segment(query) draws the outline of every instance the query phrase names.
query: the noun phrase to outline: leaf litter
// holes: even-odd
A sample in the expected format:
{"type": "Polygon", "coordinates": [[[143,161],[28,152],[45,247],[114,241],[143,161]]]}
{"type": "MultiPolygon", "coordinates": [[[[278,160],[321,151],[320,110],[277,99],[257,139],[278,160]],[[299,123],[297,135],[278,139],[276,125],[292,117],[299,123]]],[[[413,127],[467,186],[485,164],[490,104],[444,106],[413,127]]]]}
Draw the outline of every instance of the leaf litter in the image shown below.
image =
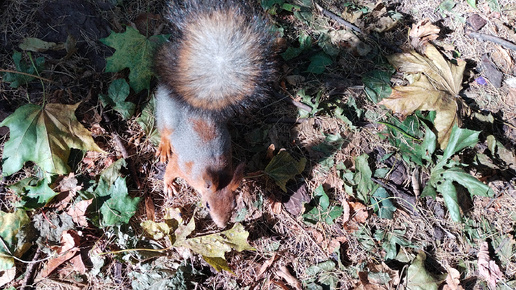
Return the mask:
{"type": "MultiPolygon", "coordinates": [[[[505,138],[495,133],[483,153],[497,165],[490,174],[475,169],[469,155],[482,148],[483,132],[479,136],[480,143],[469,146],[448,156],[438,149],[430,150],[425,144],[412,151],[420,153],[421,148],[433,153],[422,161],[422,187],[426,182],[425,177],[441,161],[451,181],[447,188],[455,187],[460,206],[462,186],[457,176],[480,179],[496,189],[493,199],[465,195],[475,203],[474,209],[460,208],[463,225],[449,220],[449,209],[440,215],[434,212],[426,198],[418,199],[413,213],[396,206],[392,219],[378,217],[383,209],[388,209],[387,201],[396,201],[399,195],[390,195],[394,187],[386,187],[388,195],[374,193],[379,181],[390,182],[389,167],[383,161],[397,154],[396,147],[381,140],[381,123],[373,123],[386,113],[370,103],[356,86],[363,84],[355,79],[377,61],[378,44],[362,37],[342,38],[348,34],[334,20],[316,13],[301,4],[277,3],[273,6],[280,12],[274,18],[281,28],[292,27],[304,37],[286,35],[289,49],[299,44],[296,54],[284,67],[286,74],[301,76],[303,80],[283,85],[284,93],[294,96],[302,89],[306,92],[301,100],[314,110],[302,116],[296,127],[275,117],[288,115],[286,106],[269,107],[262,116],[249,116],[232,124],[239,129],[259,130],[264,139],[251,145],[246,138],[234,137],[235,158],[248,161],[249,171],[262,173],[269,163],[264,149],[272,144],[285,149],[292,158],[288,163],[293,172],[275,172],[271,175],[249,176],[241,187],[242,224],[249,235],[246,239],[257,251],[225,252],[226,263],[235,276],[223,272],[214,274],[200,256],[187,249],[167,250],[166,256],[156,254],[152,249],[167,249],[171,242],[165,238],[180,222],[171,222],[164,212],[173,204],[185,218],[195,217],[197,231],[187,227],[174,234],[181,240],[215,234],[202,209],[194,214],[198,198],[179,180],[178,196],[172,198],[161,195],[159,167],[153,164],[152,113],[138,98],[132,90],[127,96],[122,89],[105,108],[98,105],[99,95],[107,96],[114,79],[126,78],[136,90],[143,85],[134,83],[133,67],[111,74],[101,74],[84,64],[83,50],[79,50],[62,59],[53,57],[51,51],[33,53],[35,59],[42,56],[46,59],[42,77],[51,79],[80,94],[54,94],[55,84],[45,83],[48,96],[58,103],[77,102],[79,97],[86,99],[75,113],[78,120],[93,131],[96,143],[109,154],[88,151],[83,162],[67,164],[76,177],[70,179],[69,187],[52,182],[26,185],[32,188],[31,196],[42,197],[33,204],[35,213],[44,212],[56,224],[52,214],[60,197],[51,197],[54,193],[68,194],[59,206],[85,234],[81,238],[81,247],[87,248],[93,239],[96,246],[88,253],[92,266],[85,271],[90,287],[104,288],[115,280],[138,289],[175,285],[226,288],[235,286],[268,285],[279,287],[329,287],[347,289],[380,287],[386,281],[394,288],[408,277],[406,272],[396,272],[382,261],[387,256],[412,269],[410,277],[414,284],[432,287],[442,280],[441,286],[459,289],[466,282],[459,277],[478,277],[477,257],[471,255],[486,235],[494,237],[494,245],[507,239],[506,234],[495,233],[510,233],[515,222],[509,213],[515,208],[509,184],[496,179],[497,174],[507,176],[514,153],[511,149],[511,111],[503,106],[505,138]],[[138,174],[147,182],[144,190],[136,190],[124,166],[116,165],[111,174],[102,176],[103,184],[99,187],[100,172],[121,157],[109,135],[116,130],[136,161],[138,174]],[[319,212],[341,206],[343,213],[310,225],[303,223],[301,215],[321,184],[325,194],[319,193],[319,212]],[[152,217],[151,238],[142,236],[137,224],[146,216],[152,217]],[[149,194],[156,202],[155,207],[134,206],[134,198],[149,194]],[[451,263],[453,268],[427,269],[430,258],[451,263]],[[272,261],[257,282],[257,269],[266,261],[272,261]],[[280,201],[294,192],[299,193],[288,207],[280,201]],[[354,84],[341,93],[335,83],[354,84]],[[417,253],[419,248],[430,249],[425,258],[417,253]],[[374,157],[375,147],[385,148],[384,153],[374,157]],[[137,118],[132,117],[131,101],[135,103],[137,118]],[[304,185],[308,198],[298,189],[299,183],[304,185]],[[136,215],[131,219],[120,213],[126,211],[136,215]],[[102,229],[95,227],[101,223],[113,225],[102,229]],[[47,186],[50,190],[47,197],[41,194],[47,186]],[[119,202],[105,202],[111,198],[120,198],[119,202]],[[367,177],[354,179],[357,172],[367,177]],[[492,223],[480,223],[485,216],[492,223]],[[303,168],[297,162],[306,158],[303,168]],[[320,73],[320,78],[305,72],[320,73]],[[74,100],[63,100],[66,95],[74,100]],[[112,120],[104,121],[105,114],[112,120]]],[[[406,33],[397,34],[406,24],[396,18],[399,11],[431,18],[433,23],[444,16],[441,27],[451,28],[454,32],[436,37],[437,29],[427,21],[410,31],[422,36],[413,45],[418,53],[410,56],[420,62],[420,72],[406,72],[406,82],[420,86],[414,90],[441,91],[432,104],[420,104],[419,110],[440,111],[438,120],[444,120],[436,138],[443,149],[454,124],[464,120],[459,112],[457,90],[494,113],[502,94],[510,107],[511,95],[471,82],[471,75],[479,76],[467,66],[459,82],[450,81],[445,70],[453,71],[461,59],[480,60],[471,50],[483,51],[483,46],[466,39],[459,22],[474,7],[466,3],[448,3],[442,7],[437,1],[405,1],[397,10],[385,3],[373,4],[357,2],[323,8],[339,13],[345,11],[347,20],[364,29],[365,23],[374,24],[371,35],[399,47],[405,41],[406,33]],[[437,51],[443,59],[437,61],[418,48],[429,45],[445,49],[437,51]]],[[[12,90],[9,83],[0,84],[12,101],[9,107],[16,108],[26,103],[25,93],[38,103],[36,87],[42,78],[19,80],[20,90],[12,90]]],[[[488,27],[500,19],[510,28],[511,18],[503,0],[492,7],[484,3],[477,3],[478,12],[489,20],[488,27]]],[[[147,7],[158,15],[162,6],[136,2],[107,16],[104,8],[100,14],[106,19],[116,19],[119,12],[136,13],[123,19],[141,19],[139,9],[147,7]]],[[[383,75],[377,71],[371,74],[377,82],[370,88],[382,99],[390,79],[390,71],[383,66],[383,75]]],[[[509,76],[512,53],[490,53],[495,67],[509,76]]],[[[79,261],[62,262],[43,284],[62,280],[79,261]]],[[[10,185],[20,176],[36,175],[38,170],[30,162],[7,179],[10,185]]],[[[9,188],[7,198],[28,203],[21,193],[9,188]]],[[[501,272],[512,273],[513,262],[510,258],[498,266],[501,272]]],[[[8,48],[1,58],[15,70],[12,53],[8,48]]],[[[397,187],[410,192],[414,181],[402,180],[397,187]]],[[[512,253],[512,243],[499,244],[504,253],[512,253]]],[[[402,170],[412,170],[414,164],[404,159],[402,170]]],[[[14,15],[21,15],[24,11],[12,12],[12,4],[2,4],[14,15]]],[[[118,23],[112,25],[117,33],[126,30],[118,23]]],[[[43,40],[60,44],[68,37],[64,35],[60,40],[43,40]]],[[[416,144],[428,136],[423,134],[415,137],[416,144]]],[[[435,204],[443,206],[444,202],[438,194],[435,204]]],[[[21,66],[29,55],[22,51],[21,66]]],[[[20,273],[26,266],[15,263],[20,273]]],[[[69,159],[78,158],[74,148],[69,159]]],[[[466,185],[476,180],[466,179],[466,185]]],[[[31,250],[24,257],[30,259],[31,250]]]]}

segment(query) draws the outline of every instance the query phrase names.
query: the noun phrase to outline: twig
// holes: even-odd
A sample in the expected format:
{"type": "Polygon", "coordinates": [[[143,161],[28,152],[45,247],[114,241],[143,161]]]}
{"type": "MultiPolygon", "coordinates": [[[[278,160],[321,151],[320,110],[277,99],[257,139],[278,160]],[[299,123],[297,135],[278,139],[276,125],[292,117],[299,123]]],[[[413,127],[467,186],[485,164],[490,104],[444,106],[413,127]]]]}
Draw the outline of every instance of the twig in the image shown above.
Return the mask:
{"type": "Polygon", "coordinates": [[[53,81],[49,79],[41,77],[40,76],[27,73],[12,70],[4,69],[0,69],[0,72],[4,72],[9,73],[19,74],[27,76],[31,76],[31,77],[46,81],[52,83],[53,81]]]}
{"type": "Polygon", "coordinates": [[[358,27],[347,21],[335,14],[325,9],[316,3],[316,7],[319,11],[320,12],[327,17],[331,18],[332,19],[340,24],[345,26],[357,32],[362,33],[363,33],[361,29],[358,27]]]}
{"type": "Polygon", "coordinates": [[[34,272],[36,268],[36,265],[38,265],[40,261],[38,261],[41,252],[39,247],[38,247],[35,254],[33,258],[33,262],[29,263],[26,270],[24,279],[23,280],[20,289],[24,290],[25,289],[30,289],[34,287],[30,286],[28,286],[33,284],[34,277],[34,272]]]}
{"type": "Polygon", "coordinates": [[[491,35],[473,32],[466,32],[466,34],[470,37],[485,41],[488,41],[501,45],[506,48],[509,49],[516,51],[516,44],[513,43],[504,39],[491,35]]]}

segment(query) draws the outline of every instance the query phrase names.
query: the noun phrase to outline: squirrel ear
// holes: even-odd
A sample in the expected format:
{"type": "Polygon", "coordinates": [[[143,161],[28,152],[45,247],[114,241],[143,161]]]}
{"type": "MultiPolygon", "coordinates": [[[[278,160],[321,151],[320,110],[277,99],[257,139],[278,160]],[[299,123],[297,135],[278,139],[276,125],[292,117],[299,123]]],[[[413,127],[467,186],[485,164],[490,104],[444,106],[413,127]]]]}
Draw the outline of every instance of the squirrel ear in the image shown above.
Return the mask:
{"type": "Polygon", "coordinates": [[[231,191],[235,191],[239,186],[242,179],[243,179],[244,173],[245,164],[244,163],[240,163],[235,170],[231,181],[229,185],[231,191]]]}

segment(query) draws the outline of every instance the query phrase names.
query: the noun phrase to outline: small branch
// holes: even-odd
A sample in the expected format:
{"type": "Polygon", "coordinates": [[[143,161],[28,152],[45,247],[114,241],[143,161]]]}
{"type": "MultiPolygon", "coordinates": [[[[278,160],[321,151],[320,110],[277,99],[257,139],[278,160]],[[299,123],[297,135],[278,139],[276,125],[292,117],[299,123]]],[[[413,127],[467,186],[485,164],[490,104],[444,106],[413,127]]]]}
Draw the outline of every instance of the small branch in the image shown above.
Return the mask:
{"type": "Polygon", "coordinates": [[[26,270],[24,279],[23,280],[20,289],[24,290],[27,289],[32,289],[33,287],[29,285],[33,285],[34,276],[33,278],[36,267],[40,261],[38,261],[39,257],[41,253],[40,248],[38,247],[35,254],[33,258],[33,262],[29,263],[26,270]]]}
{"type": "Polygon", "coordinates": [[[28,76],[38,79],[46,81],[51,83],[53,82],[52,80],[41,77],[40,76],[27,73],[12,70],[4,69],[0,69],[0,72],[12,73],[17,74],[28,76]]]}
{"type": "Polygon", "coordinates": [[[466,34],[470,37],[484,41],[489,41],[500,45],[508,49],[510,49],[516,51],[516,44],[513,43],[504,39],[491,35],[473,32],[466,32],[466,34]]]}
{"type": "Polygon", "coordinates": [[[361,33],[363,33],[361,29],[358,27],[347,21],[335,14],[325,9],[316,3],[316,7],[319,11],[320,12],[327,17],[331,18],[332,19],[338,23],[355,31],[361,33]]]}

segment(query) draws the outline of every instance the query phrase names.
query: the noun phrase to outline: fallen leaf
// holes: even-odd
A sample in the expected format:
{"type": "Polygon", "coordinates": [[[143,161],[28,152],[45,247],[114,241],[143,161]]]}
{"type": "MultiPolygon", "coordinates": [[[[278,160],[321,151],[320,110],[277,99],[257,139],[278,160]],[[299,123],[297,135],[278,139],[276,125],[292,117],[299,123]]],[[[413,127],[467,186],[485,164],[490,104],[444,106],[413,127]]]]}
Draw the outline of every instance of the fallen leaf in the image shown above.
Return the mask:
{"type": "Polygon", "coordinates": [[[38,274],[37,280],[44,278],[51,274],[56,268],[76,255],[79,250],[79,242],[80,238],[75,231],[69,230],[71,231],[64,231],[62,236],[60,245],[54,249],[58,255],[57,257],[51,258],[43,268],[38,274]]]}
{"type": "Polygon", "coordinates": [[[478,260],[477,261],[478,269],[480,277],[484,279],[488,284],[491,289],[496,289],[496,282],[503,279],[503,274],[498,266],[495,261],[491,260],[489,253],[488,247],[489,247],[487,242],[483,242],[480,246],[479,251],[477,255],[478,260]]]}
{"type": "Polygon", "coordinates": [[[271,205],[271,212],[275,214],[279,214],[281,212],[281,208],[282,204],[280,201],[273,201],[271,205]]]}
{"type": "Polygon", "coordinates": [[[406,277],[406,281],[407,289],[415,289],[428,290],[437,289],[442,280],[439,278],[434,276],[425,269],[424,262],[426,259],[426,254],[422,251],[420,251],[417,256],[412,262],[410,266],[408,267],[406,277]]]}
{"type": "Polygon", "coordinates": [[[363,204],[359,202],[349,202],[350,207],[351,205],[353,215],[352,219],[358,223],[364,223],[366,222],[369,215],[367,209],[367,207],[363,204]]]}
{"type": "Polygon", "coordinates": [[[93,199],[88,199],[90,200],[83,200],[71,205],[70,209],[66,212],[70,215],[75,224],[76,224],[83,227],[88,227],[88,220],[86,216],[86,212],[89,205],[92,203],[93,199]]]}
{"type": "Polygon", "coordinates": [[[268,259],[268,260],[264,262],[258,271],[257,276],[257,280],[259,280],[265,271],[267,271],[277,259],[278,258],[279,258],[275,251],[272,257],[268,259]]]}
{"type": "Polygon", "coordinates": [[[16,267],[14,266],[4,271],[0,271],[1,272],[0,277],[0,287],[1,287],[10,282],[16,277],[16,267]]]}
{"type": "Polygon", "coordinates": [[[432,24],[429,19],[424,19],[415,24],[413,24],[412,28],[409,33],[410,41],[411,45],[418,51],[423,51],[424,46],[426,46],[429,42],[434,40],[438,38],[440,30],[440,28],[432,24]]]}
{"type": "Polygon", "coordinates": [[[22,106],[0,123],[0,126],[8,126],[10,130],[10,139],[5,143],[3,155],[7,157],[4,161],[2,168],[4,175],[10,175],[21,169],[25,162],[30,161],[35,162],[39,167],[47,172],[59,174],[67,174],[70,169],[67,163],[72,147],[80,150],[104,152],[95,144],[90,132],[75,118],[75,111],[80,103],[74,105],[48,104],[42,107],[32,104],[22,106]]]}
{"type": "Polygon", "coordinates": [[[443,290],[461,290],[465,289],[460,285],[460,272],[457,270],[448,266],[447,265],[447,270],[448,274],[445,281],[446,283],[443,288],[443,290]]]}
{"type": "Polygon", "coordinates": [[[446,148],[453,126],[458,125],[459,121],[457,113],[458,106],[456,96],[462,88],[463,73],[465,68],[465,62],[461,60],[457,60],[458,66],[446,60],[433,45],[428,44],[425,48],[424,56],[414,51],[407,53],[396,54],[388,57],[389,62],[399,70],[405,73],[414,74],[414,79],[413,83],[407,86],[398,86],[394,87],[389,98],[383,99],[380,103],[395,112],[400,114],[405,117],[411,114],[416,110],[429,111],[436,111],[436,117],[434,123],[436,129],[438,133],[438,141],[442,149],[446,148]]]}
{"type": "Polygon", "coordinates": [[[276,274],[277,275],[282,278],[292,287],[297,290],[299,290],[303,289],[302,286],[301,282],[296,278],[290,274],[290,272],[286,266],[280,266],[276,274]]]}
{"type": "MultiPolygon", "coordinates": [[[[304,212],[304,204],[310,201],[310,198],[308,194],[308,187],[306,183],[303,183],[300,187],[299,186],[290,197],[288,201],[284,204],[287,211],[294,216],[298,216],[304,212]]],[[[290,188],[287,188],[288,192],[291,192],[290,188]]]]}
{"type": "Polygon", "coordinates": [[[265,169],[264,172],[273,179],[280,188],[285,192],[287,192],[286,185],[287,181],[293,178],[304,170],[306,164],[306,160],[307,159],[303,158],[299,161],[295,160],[286,150],[282,150],[275,156],[274,156],[265,169]]]}

